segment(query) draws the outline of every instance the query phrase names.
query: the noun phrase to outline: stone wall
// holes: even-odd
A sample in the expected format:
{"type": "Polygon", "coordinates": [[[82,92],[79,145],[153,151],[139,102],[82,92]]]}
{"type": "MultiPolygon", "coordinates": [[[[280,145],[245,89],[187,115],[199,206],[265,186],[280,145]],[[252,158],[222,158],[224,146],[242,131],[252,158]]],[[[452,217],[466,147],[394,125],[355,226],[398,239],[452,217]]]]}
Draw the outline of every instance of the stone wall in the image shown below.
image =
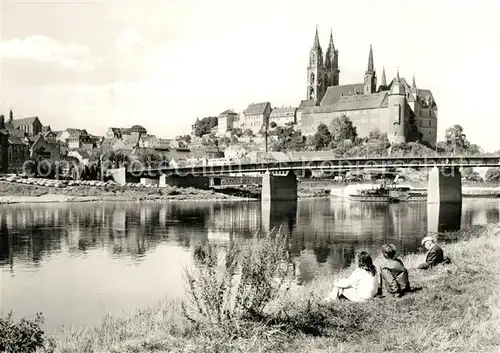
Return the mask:
{"type": "Polygon", "coordinates": [[[358,136],[363,137],[368,136],[370,132],[378,130],[385,134],[388,130],[388,108],[377,108],[375,109],[356,110],[346,111],[337,111],[325,110],[317,112],[312,112],[304,111],[302,114],[301,130],[303,135],[309,136],[314,135],[317,131],[317,127],[322,123],[329,126],[335,117],[341,116],[345,114],[353,123],[357,130],[358,136]]]}

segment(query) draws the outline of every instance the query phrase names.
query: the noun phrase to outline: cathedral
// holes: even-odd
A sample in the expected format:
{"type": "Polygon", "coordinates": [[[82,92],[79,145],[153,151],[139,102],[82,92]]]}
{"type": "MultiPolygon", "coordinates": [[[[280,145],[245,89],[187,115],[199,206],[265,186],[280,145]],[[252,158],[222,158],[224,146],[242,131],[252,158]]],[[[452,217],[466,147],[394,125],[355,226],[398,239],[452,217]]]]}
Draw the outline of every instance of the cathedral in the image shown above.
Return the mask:
{"type": "Polygon", "coordinates": [[[370,132],[375,131],[386,133],[391,143],[408,142],[417,138],[435,147],[437,135],[437,106],[431,91],[428,89],[417,87],[414,76],[411,85],[397,72],[396,77],[387,85],[384,67],[381,75],[380,84],[378,84],[374,63],[373,49],[370,44],[367,64],[362,83],[340,84],[339,52],[335,47],[332,33],[330,33],[329,45],[324,57],[319,38],[317,27],[307,66],[307,98],[301,102],[297,111],[297,119],[303,135],[313,135],[317,130],[318,125],[322,123],[329,125],[335,117],[346,115],[354,124],[360,137],[368,136],[370,132]]]}

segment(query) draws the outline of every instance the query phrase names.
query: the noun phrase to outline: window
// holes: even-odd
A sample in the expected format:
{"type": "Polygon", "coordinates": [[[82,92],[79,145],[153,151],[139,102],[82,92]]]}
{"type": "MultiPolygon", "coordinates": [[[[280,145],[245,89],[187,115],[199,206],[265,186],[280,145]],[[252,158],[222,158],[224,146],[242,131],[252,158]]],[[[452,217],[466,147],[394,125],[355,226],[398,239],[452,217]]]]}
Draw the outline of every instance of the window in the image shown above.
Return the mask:
{"type": "Polygon", "coordinates": [[[431,135],[431,131],[429,131],[429,135],[431,135]]]}
{"type": "Polygon", "coordinates": [[[433,126],[432,125],[432,123],[430,119],[429,121],[429,127],[433,126]]]}

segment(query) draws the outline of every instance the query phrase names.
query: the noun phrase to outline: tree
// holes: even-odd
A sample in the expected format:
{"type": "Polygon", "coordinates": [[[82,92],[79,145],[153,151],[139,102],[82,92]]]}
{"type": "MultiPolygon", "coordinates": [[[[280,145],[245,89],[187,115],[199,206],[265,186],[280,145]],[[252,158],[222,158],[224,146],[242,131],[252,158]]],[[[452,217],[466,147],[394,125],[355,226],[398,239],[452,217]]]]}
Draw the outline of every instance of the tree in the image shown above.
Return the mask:
{"type": "Polygon", "coordinates": [[[270,136],[276,136],[276,140],[272,142],[271,146],[271,150],[280,152],[285,151],[302,151],[305,147],[306,138],[300,132],[295,130],[293,125],[287,125],[285,126],[277,126],[274,130],[270,132],[270,136]]]}
{"type": "Polygon", "coordinates": [[[3,114],[1,115],[0,116],[0,129],[5,129],[5,118],[3,114]]]}
{"type": "Polygon", "coordinates": [[[316,151],[321,150],[327,147],[328,147],[332,140],[332,135],[329,130],[327,126],[328,125],[321,123],[323,124],[319,124],[317,128],[317,132],[313,135],[312,142],[313,146],[316,151]]]}
{"type": "Polygon", "coordinates": [[[274,129],[275,127],[276,129],[277,123],[274,121],[272,121],[270,124],[270,128],[274,129]]]}
{"type": "Polygon", "coordinates": [[[500,168],[496,167],[494,168],[488,168],[485,174],[485,180],[489,182],[496,182],[500,181],[500,168]]]}
{"type": "Polygon", "coordinates": [[[330,130],[332,137],[337,143],[348,139],[354,142],[357,136],[356,128],[351,121],[346,115],[342,115],[342,116],[334,118],[330,126],[330,130]]]}
{"type": "Polygon", "coordinates": [[[187,134],[185,135],[181,135],[176,137],[176,141],[183,141],[187,143],[188,144],[192,143],[191,142],[191,135],[187,134]]]}
{"type": "Polygon", "coordinates": [[[11,108],[9,114],[9,119],[8,123],[12,123],[13,119],[13,112],[11,108]]]}
{"type": "Polygon", "coordinates": [[[211,148],[218,148],[219,144],[219,139],[214,135],[216,134],[209,134],[202,137],[202,144],[204,147],[211,148]]]}
{"type": "Polygon", "coordinates": [[[245,129],[247,130],[243,131],[243,135],[246,137],[253,137],[255,136],[254,132],[250,129],[245,129]]]}
{"type": "Polygon", "coordinates": [[[192,125],[193,135],[198,136],[196,137],[201,137],[207,134],[210,134],[212,129],[213,128],[218,125],[218,117],[207,117],[200,119],[196,120],[195,124],[192,125]]]}
{"type": "Polygon", "coordinates": [[[471,167],[464,167],[463,169],[462,167],[461,173],[462,177],[466,180],[477,182],[483,181],[482,180],[482,179],[478,172],[474,171],[475,170],[471,167]]]}
{"type": "Polygon", "coordinates": [[[231,136],[234,137],[241,137],[243,134],[243,132],[241,128],[235,128],[231,130],[231,136]]]}
{"type": "Polygon", "coordinates": [[[445,134],[445,144],[447,151],[456,154],[461,154],[465,152],[468,148],[470,144],[466,137],[462,126],[457,124],[446,129],[445,134]]]}

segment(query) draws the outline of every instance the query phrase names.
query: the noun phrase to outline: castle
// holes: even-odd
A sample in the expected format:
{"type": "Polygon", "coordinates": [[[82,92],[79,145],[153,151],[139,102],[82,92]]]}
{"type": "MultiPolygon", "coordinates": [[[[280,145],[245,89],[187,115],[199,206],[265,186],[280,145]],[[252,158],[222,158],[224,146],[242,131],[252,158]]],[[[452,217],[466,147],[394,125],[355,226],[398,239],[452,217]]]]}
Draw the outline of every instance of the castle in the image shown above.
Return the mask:
{"type": "Polygon", "coordinates": [[[335,47],[331,32],[329,44],[324,60],[317,27],[313,44],[310,51],[307,69],[307,93],[306,100],[301,101],[297,113],[297,120],[303,135],[312,135],[316,133],[318,125],[322,123],[329,125],[334,118],[345,114],[355,125],[359,137],[368,136],[369,132],[376,131],[386,133],[391,143],[408,142],[419,135],[421,140],[435,147],[437,136],[437,106],[432,93],[429,89],[417,88],[414,76],[411,87],[404,78],[399,77],[399,69],[395,78],[387,85],[386,80],[385,69],[382,70],[380,83],[377,88],[377,75],[374,67],[373,50],[370,44],[367,69],[364,74],[363,83],[346,84],[340,85],[340,71],[338,65],[339,52],[335,47]]]}

